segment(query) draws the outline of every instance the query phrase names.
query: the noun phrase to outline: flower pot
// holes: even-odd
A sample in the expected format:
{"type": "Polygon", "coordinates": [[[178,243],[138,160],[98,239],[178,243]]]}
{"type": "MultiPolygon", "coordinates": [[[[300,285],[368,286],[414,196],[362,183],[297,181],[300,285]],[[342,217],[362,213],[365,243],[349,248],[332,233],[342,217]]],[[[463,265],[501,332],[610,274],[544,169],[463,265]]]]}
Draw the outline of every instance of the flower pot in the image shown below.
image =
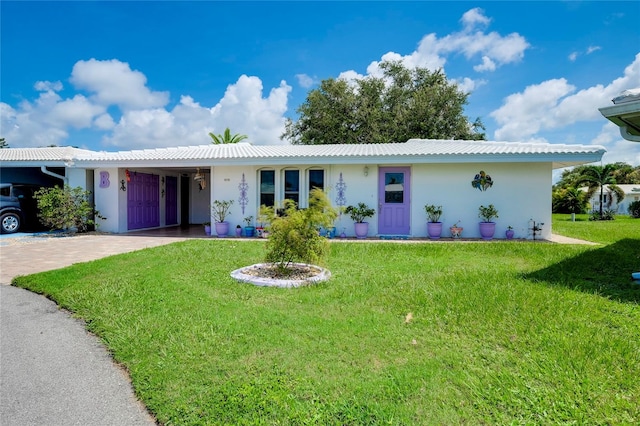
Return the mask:
{"type": "Polygon", "coordinates": [[[263,227],[257,227],[256,230],[256,235],[258,238],[262,238],[263,237],[263,233],[264,229],[263,227]]]}
{"type": "Polygon", "coordinates": [[[358,222],[354,223],[355,234],[358,239],[364,239],[367,237],[368,231],[368,222],[358,222]]]}
{"type": "Polygon", "coordinates": [[[235,232],[237,237],[240,237],[242,234],[242,228],[240,228],[236,227],[235,232]]]}
{"type": "Polygon", "coordinates": [[[452,238],[460,238],[463,230],[465,228],[461,227],[457,227],[453,226],[454,227],[450,227],[450,231],[452,238]]]}
{"type": "Polygon", "coordinates": [[[441,235],[442,229],[442,222],[428,222],[427,225],[427,232],[430,239],[439,239],[441,235]]]}
{"type": "Polygon", "coordinates": [[[245,226],[244,230],[245,234],[245,237],[254,237],[255,235],[255,227],[251,226],[245,226]]]}
{"type": "Polygon", "coordinates": [[[208,236],[212,235],[211,234],[211,226],[209,225],[204,225],[205,234],[208,236]]]}
{"type": "Polygon", "coordinates": [[[331,239],[335,238],[336,234],[336,227],[331,227],[327,229],[327,233],[326,234],[327,238],[331,239]]]}
{"type": "Polygon", "coordinates": [[[514,231],[509,229],[508,231],[507,229],[505,233],[506,239],[510,240],[513,239],[515,233],[514,231]]]}
{"type": "Polygon", "coordinates": [[[216,233],[218,237],[225,237],[228,235],[229,229],[229,223],[227,222],[217,222],[216,221],[215,226],[216,233]]]}
{"type": "Polygon", "coordinates": [[[479,228],[481,236],[483,240],[490,240],[493,238],[495,231],[495,222],[480,222],[479,224],[479,228]]]}

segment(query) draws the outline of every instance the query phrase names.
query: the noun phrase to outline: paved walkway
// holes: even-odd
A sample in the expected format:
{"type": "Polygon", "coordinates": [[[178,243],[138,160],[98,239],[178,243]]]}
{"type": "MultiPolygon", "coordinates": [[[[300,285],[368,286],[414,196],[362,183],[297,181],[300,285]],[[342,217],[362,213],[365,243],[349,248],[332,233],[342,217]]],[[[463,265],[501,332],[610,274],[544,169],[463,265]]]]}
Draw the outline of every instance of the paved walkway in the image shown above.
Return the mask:
{"type": "MultiPolygon", "coordinates": [[[[204,236],[201,227],[193,227],[186,231],[179,228],[117,235],[109,234],[81,235],[70,237],[32,236],[1,236],[0,245],[0,426],[39,425],[128,426],[156,424],[154,420],[136,399],[126,373],[116,366],[108,353],[96,337],[86,332],[83,324],[42,296],[8,285],[15,276],[35,273],[93,260],[107,256],[204,236]]],[[[583,244],[588,242],[552,235],[551,242],[570,244],[583,244]]]]}

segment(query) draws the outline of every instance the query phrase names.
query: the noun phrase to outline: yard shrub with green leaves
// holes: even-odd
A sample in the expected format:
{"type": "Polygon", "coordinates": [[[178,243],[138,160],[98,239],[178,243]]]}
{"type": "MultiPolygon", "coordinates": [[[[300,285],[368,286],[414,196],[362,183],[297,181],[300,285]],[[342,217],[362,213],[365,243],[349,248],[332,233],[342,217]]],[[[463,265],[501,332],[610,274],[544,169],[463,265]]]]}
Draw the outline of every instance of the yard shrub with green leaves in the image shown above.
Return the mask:
{"type": "Polygon", "coordinates": [[[137,395],[162,424],[198,425],[311,424],[381,424],[404,425],[462,424],[639,424],[640,414],[640,287],[630,282],[629,272],[640,270],[640,221],[590,222],[585,217],[579,222],[558,221],[574,236],[593,234],[601,245],[589,246],[516,241],[423,243],[363,243],[334,241],[327,264],[332,273],[331,281],[296,289],[264,288],[236,282],[228,274],[233,270],[259,261],[264,255],[264,241],[193,240],[111,257],[50,272],[17,278],[13,284],[43,293],[87,322],[87,327],[101,338],[117,361],[128,369],[137,395]]]}
{"type": "Polygon", "coordinates": [[[51,188],[42,188],[35,193],[34,197],[37,201],[39,212],[39,217],[41,222],[52,229],[61,229],[67,231],[73,229],[79,232],[86,232],[96,224],[95,218],[104,218],[92,205],[90,201],[91,192],[80,187],[71,188],[68,184],[61,188],[57,186],[51,188]]]}

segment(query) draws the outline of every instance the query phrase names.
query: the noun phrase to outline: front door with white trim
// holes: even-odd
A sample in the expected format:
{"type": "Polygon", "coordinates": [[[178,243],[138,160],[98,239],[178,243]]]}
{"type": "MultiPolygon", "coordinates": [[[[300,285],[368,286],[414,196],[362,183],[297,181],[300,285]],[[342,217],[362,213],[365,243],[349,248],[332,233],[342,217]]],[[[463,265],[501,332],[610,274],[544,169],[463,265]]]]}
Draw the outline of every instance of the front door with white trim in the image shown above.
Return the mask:
{"type": "Polygon", "coordinates": [[[411,207],[410,198],[410,167],[380,167],[379,172],[378,213],[378,233],[381,235],[410,235],[410,211],[411,207]]]}

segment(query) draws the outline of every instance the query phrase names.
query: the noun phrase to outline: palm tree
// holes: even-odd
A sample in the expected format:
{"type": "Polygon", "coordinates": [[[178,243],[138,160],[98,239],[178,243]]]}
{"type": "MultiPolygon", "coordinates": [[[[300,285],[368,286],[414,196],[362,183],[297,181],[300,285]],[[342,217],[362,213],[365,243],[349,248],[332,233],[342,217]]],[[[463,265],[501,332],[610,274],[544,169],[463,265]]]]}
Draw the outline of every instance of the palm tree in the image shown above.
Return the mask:
{"type": "Polygon", "coordinates": [[[6,138],[0,138],[0,149],[9,148],[9,146],[5,139],[6,138]]]}
{"type": "Polygon", "coordinates": [[[237,134],[231,135],[230,129],[226,127],[224,134],[216,135],[209,131],[209,135],[212,139],[212,144],[230,144],[237,143],[249,137],[245,135],[237,134]]]}
{"type": "Polygon", "coordinates": [[[589,166],[585,168],[577,184],[585,184],[588,186],[587,195],[587,199],[591,198],[596,191],[600,190],[599,216],[602,217],[603,213],[603,204],[604,186],[608,184],[608,191],[612,196],[616,198],[616,203],[620,202],[624,197],[625,193],[616,183],[615,174],[616,168],[615,164],[609,164],[602,166],[589,166]]]}

